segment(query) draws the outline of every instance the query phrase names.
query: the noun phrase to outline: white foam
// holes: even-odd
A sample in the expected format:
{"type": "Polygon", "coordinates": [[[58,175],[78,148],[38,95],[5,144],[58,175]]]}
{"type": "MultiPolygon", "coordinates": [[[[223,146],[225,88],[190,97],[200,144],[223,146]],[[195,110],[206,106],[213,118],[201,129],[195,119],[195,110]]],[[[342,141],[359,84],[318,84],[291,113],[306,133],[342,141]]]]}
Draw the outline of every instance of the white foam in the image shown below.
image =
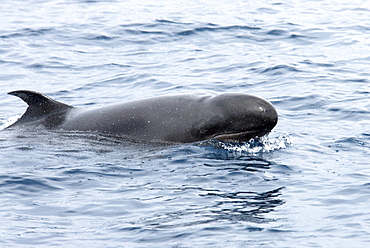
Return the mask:
{"type": "Polygon", "coordinates": [[[229,152],[237,156],[240,156],[244,154],[249,154],[256,155],[262,153],[271,152],[277,150],[283,149],[293,144],[294,141],[292,136],[286,135],[281,135],[275,138],[271,138],[267,136],[265,136],[257,140],[253,140],[253,139],[248,142],[244,143],[220,143],[219,146],[225,149],[229,152]]]}

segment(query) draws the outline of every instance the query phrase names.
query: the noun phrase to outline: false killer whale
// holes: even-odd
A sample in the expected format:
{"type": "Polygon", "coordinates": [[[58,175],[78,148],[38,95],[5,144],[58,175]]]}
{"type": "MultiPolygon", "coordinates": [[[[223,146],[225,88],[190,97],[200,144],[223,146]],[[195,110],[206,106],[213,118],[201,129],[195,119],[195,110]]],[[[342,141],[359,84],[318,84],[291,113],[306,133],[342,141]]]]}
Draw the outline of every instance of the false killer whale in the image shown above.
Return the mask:
{"type": "Polygon", "coordinates": [[[82,131],[94,131],[105,134],[142,141],[151,141],[181,143],[187,143],[213,139],[224,141],[248,141],[253,138],[257,138],[269,133],[276,126],[278,119],[277,112],[271,103],[258,97],[241,93],[226,93],[214,96],[206,95],[187,95],[165,96],[133,101],[94,108],[78,108],[59,102],[37,92],[25,90],[20,90],[7,93],[19,97],[28,104],[27,110],[17,121],[7,128],[34,128],[39,125],[49,129],[54,129],[82,131]]]}

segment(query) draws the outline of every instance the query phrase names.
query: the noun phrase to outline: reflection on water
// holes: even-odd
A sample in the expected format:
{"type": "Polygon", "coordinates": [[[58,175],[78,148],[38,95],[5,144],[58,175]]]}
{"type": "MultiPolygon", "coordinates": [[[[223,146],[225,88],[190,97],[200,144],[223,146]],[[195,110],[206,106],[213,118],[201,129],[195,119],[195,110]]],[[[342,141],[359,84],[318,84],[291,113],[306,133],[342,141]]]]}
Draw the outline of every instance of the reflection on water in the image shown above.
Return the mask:
{"type": "Polygon", "coordinates": [[[190,207],[190,206],[178,211],[172,212],[171,211],[161,214],[155,214],[150,217],[144,218],[145,225],[146,225],[158,228],[174,228],[188,226],[195,226],[205,224],[219,223],[219,221],[235,222],[262,223],[267,223],[275,220],[264,217],[264,214],[274,211],[275,208],[285,203],[279,197],[284,186],[270,191],[260,193],[256,192],[246,192],[222,193],[216,190],[196,189],[201,192],[198,196],[207,198],[208,205],[204,206],[200,205],[190,207]]]}

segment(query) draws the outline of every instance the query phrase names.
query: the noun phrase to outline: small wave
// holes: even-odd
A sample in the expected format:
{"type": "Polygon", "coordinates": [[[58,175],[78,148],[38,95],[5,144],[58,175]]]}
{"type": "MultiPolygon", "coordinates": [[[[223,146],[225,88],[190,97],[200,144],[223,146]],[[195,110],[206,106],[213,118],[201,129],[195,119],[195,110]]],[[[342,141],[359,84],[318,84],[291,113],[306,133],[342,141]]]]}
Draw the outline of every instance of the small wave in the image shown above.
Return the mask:
{"type": "Polygon", "coordinates": [[[259,27],[247,26],[236,25],[228,26],[219,26],[211,23],[207,25],[209,26],[202,27],[198,27],[193,29],[181,31],[176,33],[177,35],[182,36],[187,36],[200,33],[209,32],[227,31],[242,30],[248,30],[246,31],[253,30],[257,30],[261,29],[259,27]]]}
{"type": "Polygon", "coordinates": [[[177,21],[162,19],[157,19],[155,20],[157,23],[172,24],[182,24],[180,25],[187,24],[191,24],[189,23],[177,22],[177,21]]]}
{"type": "Polygon", "coordinates": [[[32,37],[36,36],[40,36],[44,34],[55,30],[52,28],[43,28],[37,29],[25,28],[15,32],[13,32],[8,34],[0,35],[0,38],[3,39],[15,38],[24,37],[28,37],[32,36],[32,37]]]}
{"type": "Polygon", "coordinates": [[[284,70],[286,72],[299,72],[301,71],[292,66],[284,65],[277,65],[275,66],[264,69],[261,73],[272,73],[273,75],[277,75],[284,74],[284,70]]]}
{"type": "Polygon", "coordinates": [[[107,35],[99,34],[101,35],[91,35],[87,37],[84,38],[87,40],[98,40],[109,41],[114,39],[116,37],[111,37],[107,35]]]}
{"type": "Polygon", "coordinates": [[[324,68],[331,67],[329,68],[334,67],[334,64],[332,63],[321,63],[310,61],[312,60],[305,59],[304,61],[300,62],[302,64],[311,65],[319,67],[326,67],[324,68]]]}
{"type": "Polygon", "coordinates": [[[15,191],[34,193],[35,192],[44,192],[48,190],[57,190],[61,189],[57,187],[50,184],[47,180],[39,178],[32,178],[16,176],[4,176],[1,178],[0,187],[2,192],[9,192],[15,193],[15,191]]]}
{"type": "Polygon", "coordinates": [[[271,30],[270,30],[266,33],[267,35],[280,36],[286,35],[289,33],[285,30],[279,29],[273,29],[271,30]]]}
{"type": "MultiPolygon", "coordinates": [[[[37,69],[41,70],[48,69],[65,69],[69,70],[72,68],[71,65],[66,64],[55,61],[45,61],[47,62],[39,63],[35,63],[27,65],[26,68],[33,69],[37,69]]],[[[58,59],[57,57],[56,59],[58,59]]]]}
{"type": "Polygon", "coordinates": [[[357,137],[344,137],[333,142],[326,143],[328,144],[326,145],[337,152],[342,151],[344,151],[352,152],[357,151],[359,153],[368,153],[370,146],[370,144],[366,139],[367,134],[363,134],[361,138],[361,136],[357,137]]]}
{"type": "Polygon", "coordinates": [[[159,35],[169,35],[166,32],[162,31],[154,31],[144,30],[140,30],[126,29],[125,32],[132,35],[152,35],[150,34],[159,35]]]}

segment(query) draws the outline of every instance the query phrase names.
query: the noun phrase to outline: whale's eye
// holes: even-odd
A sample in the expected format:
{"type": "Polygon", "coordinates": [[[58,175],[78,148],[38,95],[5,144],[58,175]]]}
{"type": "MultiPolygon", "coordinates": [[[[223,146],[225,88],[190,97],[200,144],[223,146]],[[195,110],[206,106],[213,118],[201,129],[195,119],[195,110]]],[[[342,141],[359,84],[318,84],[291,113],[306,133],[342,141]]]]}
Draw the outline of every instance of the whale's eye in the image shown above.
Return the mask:
{"type": "Polygon", "coordinates": [[[259,109],[261,112],[265,112],[265,108],[261,107],[259,107],[259,109]]]}

